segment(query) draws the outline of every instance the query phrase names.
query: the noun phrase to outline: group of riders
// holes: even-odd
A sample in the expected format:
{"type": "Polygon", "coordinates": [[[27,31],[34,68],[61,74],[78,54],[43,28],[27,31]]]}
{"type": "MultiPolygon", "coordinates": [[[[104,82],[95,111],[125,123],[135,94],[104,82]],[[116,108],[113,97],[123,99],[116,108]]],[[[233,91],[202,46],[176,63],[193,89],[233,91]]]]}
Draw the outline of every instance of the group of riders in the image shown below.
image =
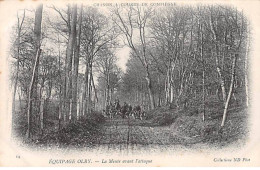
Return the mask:
{"type": "Polygon", "coordinates": [[[140,105],[137,105],[133,107],[131,104],[127,104],[126,102],[121,106],[118,98],[116,98],[114,103],[110,102],[103,111],[106,117],[108,117],[112,119],[117,115],[121,116],[123,119],[127,118],[131,118],[143,120],[145,117],[145,113],[143,109],[142,109],[140,105]]]}

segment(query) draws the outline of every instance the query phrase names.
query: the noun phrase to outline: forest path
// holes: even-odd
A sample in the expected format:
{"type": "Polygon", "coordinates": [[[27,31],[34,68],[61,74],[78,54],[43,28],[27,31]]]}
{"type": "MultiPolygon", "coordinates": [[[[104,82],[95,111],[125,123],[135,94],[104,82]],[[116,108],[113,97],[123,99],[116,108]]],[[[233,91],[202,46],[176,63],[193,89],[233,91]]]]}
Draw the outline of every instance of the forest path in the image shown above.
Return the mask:
{"type": "Polygon", "coordinates": [[[149,121],[145,120],[133,119],[129,118],[129,119],[116,118],[114,119],[107,119],[103,127],[103,132],[97,140],[97,144],[99,149],[103,152],[104,150],[111,151],[117,150],[130,152],[135,154],[137,150],[138,151],[144,150],[148,152],[153,151],[154,147],[163,149],[161,146],[170,144],[170,126],[153,126],[149,121]]]}

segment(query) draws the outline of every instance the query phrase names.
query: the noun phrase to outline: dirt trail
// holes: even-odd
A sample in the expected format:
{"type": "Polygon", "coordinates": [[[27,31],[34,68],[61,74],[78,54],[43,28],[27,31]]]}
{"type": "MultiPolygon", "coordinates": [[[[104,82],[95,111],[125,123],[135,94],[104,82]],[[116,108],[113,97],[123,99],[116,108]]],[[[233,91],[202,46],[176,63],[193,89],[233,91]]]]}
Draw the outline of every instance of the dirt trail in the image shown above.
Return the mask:
{"type": "Polygon", "coordinates": [[[103,134],[99,137],[101,138],[97,139],[99,147],[103,150],[105,149],[110,150],[126,150],[130,152],[131,152],[145,148],[147,152],[148,151],[152,149],[151,145],[163,145],[168,142],[164,142],[169,140],[169,135],[165,135],[165,132],[167,132],[168,127],[154,127],[144,126],[144,124],[150,123],[144,120],[126,119],[117,118],[115,119],[107,119],[107,120],[103,127],[103,134]],[[162,128],[164,129],[162,133],[162,128]]]}

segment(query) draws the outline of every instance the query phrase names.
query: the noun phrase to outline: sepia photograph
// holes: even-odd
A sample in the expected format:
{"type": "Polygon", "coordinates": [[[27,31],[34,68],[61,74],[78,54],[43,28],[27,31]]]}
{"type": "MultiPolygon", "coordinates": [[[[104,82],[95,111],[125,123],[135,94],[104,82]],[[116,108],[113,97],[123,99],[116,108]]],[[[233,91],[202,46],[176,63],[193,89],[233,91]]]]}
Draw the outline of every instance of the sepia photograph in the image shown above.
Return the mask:
{"type": "Polygon", "coordinates": [[[259,1],[148,1],[56,1],[0,1],[0,96],[0,166],[55,166],[86,166],[156,167],[167,166],[260,166],[260,146],[259,89],[259,44],[260,22],[259,1]]]}

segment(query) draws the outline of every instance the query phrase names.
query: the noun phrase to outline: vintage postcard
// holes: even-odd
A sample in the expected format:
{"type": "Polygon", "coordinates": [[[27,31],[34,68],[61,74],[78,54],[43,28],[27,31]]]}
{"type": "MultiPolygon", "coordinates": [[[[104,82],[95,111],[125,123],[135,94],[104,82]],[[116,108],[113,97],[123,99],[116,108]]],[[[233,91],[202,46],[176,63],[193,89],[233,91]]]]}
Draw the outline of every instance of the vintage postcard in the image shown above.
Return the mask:
{"type": "Polygon", "coordinates": [[[147,0],[139,1],[129,0],[56,1],[52,0],[38,1],[15,1],[0,0],[0,7],[0,147],[0,166],[35,166],[74,167],[78,166],[89,167],[108,167],[119,166],[123,167],[208,166],[212,167],[231,166],[243,167],[248,166],[260,166],[260,68],[259,48],[260,40],[260,1],[215,1],[147,0]]]}

